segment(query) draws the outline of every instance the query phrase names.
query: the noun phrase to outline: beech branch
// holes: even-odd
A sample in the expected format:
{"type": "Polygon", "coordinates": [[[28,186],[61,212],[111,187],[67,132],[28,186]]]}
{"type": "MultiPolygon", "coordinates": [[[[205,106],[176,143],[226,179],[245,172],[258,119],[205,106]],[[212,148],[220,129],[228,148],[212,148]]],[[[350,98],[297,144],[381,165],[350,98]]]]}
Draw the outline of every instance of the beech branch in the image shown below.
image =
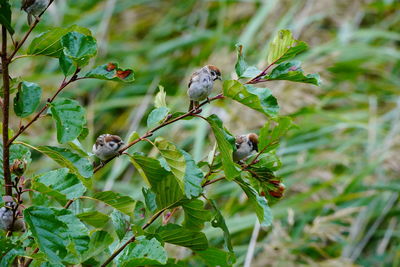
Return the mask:
{"type": "Polygon", "coordinates": [[[4,96],[2,106],[3,119],[2,122],[3,123],[2,128],[3,154],[3,169],[5,184],[5,195],[12,196],[12,185],[9,160],[10,158],[10,154],[8,142],[9,136],[8,137],[9,125],[9,111],[10,91],[9,68],[9,61],[7,57],[7,29],[3,24],[2,29],[2,35],[1,56],[2,68],[3,88],[4,96]]]}
{"type": "MultiPolygon", "coordinates": [[[[150,137],[158,130],[166,126],[175,122],[183,119],[187,117],[195,116],[199,116],[198,113],[200,113],[202,109],[192,109],[186,113],[173,119],[171,119],[167,120],[156,127],[152,129],[147,132],[142,136],[134,140],[127,145],[121,149],[119,150],[119,154],[112,157],[108,159],[94,169],[94,174],[115,158],[122,154],[128,149],[137,143],[150,137]]],[[[224,98],[223,94],[218,94],[218,95],[209,99],[201,103],[198,107],[199,108],[215,100],[224,98]]]]}
{"type": "MultiPolygon", "coordinates": [[[[106,267],[118,254],[122,252],[125,247],[136,240],[136,237],[134,236],[131,238],[118,249],[100,266],[102,267],[106,267]]],[[[169,208],[166,208],[162,209],[153,215],[148,222],[144,225],[143,224],[142,230],[144,230],[151,225],[154,221],[161,216],[164,211],[168,209],[169,208]]],[[[225,177],[222,177],[215,179],[207,182],[202,186],[203,188],[208,185],[212,184],[221,180],[225,179],[225,177]]]]}

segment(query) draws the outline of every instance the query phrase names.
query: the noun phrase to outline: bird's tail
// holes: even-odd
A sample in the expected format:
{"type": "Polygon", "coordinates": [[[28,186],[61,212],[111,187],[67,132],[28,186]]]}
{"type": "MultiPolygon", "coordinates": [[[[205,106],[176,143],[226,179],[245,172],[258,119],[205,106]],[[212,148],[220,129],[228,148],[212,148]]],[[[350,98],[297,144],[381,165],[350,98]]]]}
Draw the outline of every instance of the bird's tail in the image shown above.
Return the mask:
{"type": "Polygon", "coordinates": [[[32,25],[33,20],[33,16],[32,15],[28,13],[27,18],[27,19],[29,26],[32,25]]]}
{"type": "Polygon", "coordinates": [[[191,99],[188,111],[191,111],[193,109],[194,105],[194,101],[192,100],[191,99]]]}

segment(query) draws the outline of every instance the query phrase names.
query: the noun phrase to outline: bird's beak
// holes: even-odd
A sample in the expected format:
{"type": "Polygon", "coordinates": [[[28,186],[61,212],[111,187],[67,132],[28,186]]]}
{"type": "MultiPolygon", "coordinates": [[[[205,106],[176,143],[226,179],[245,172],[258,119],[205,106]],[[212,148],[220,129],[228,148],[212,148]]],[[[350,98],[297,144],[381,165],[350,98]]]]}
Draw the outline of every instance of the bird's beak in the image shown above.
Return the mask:
{"type": "Polygon", "coordinates": [[[221,81],[222,81],[222,79],[219,75],[217,79],[221,81]]]}

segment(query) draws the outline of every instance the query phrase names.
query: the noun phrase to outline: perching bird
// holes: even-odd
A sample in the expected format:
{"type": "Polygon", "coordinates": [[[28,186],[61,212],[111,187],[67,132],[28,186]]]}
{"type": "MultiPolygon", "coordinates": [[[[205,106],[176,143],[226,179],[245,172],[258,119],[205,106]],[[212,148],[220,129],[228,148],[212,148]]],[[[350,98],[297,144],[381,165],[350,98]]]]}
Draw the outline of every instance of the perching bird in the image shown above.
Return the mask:
{"type": "Polygon", "coordinates": [[[236,145],[236,149],[233,153],[233,158],[235,162],[237,162],[250,156],[254,151],[258,151],[258,137],[257,135],[253,133],[248,133],[250,134],[237,136],[236,139],[235,143],[236,145]]]}
{"type": "Polygon", "coordinates": [[[191,77],[188,86],[188,93],[190,100],[189,112],[194,107],[198,107],[200,101],[207,99],[213,89],[214,81],[221,80],[221,72],[216,66],[212,65],[207,65],[194,72],[191,77]]]}
{"type": "Polygon", "coordinates": [[[22,218],[16,218],[14,222],[13,223],[14,217],[14,210],[16,209],[16,205],[17,205],[14,201],[10,201],[5,203],[5,206],[0,208],[0,228],[7,231],[11,230],[16,231],[23,231],[25,230],[25,226],[24,222],[22,218]]]}
{"type": "Polygon", "coordinates": [[[95,144],[93,146],[92,150],[95,155],[103,161],[118,154],[119,149],[124,145],[124,143],[120,137],[116,135],[104,134],[98,137],[95,144]]]}
{"type": "Polygon", "coordinates": [[[31,17],[36,17],[40,15],[48,6],[50,2],[50,0],[22,0],[21,10],[23,10],[27,12],[28,16],[28,24],[31,25],[32,23],[33,18],[31,17]]]}

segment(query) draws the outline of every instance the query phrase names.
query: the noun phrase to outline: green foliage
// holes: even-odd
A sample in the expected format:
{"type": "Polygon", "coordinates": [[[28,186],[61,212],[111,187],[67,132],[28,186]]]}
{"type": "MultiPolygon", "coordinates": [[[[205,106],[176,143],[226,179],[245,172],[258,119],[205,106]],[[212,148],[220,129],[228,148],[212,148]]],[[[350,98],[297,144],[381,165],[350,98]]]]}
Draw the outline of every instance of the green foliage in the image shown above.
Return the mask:
{"type": "Polygon", "coordinates": [[[208,266],[214,266],[227,267],[231,266],[234,262],[232,258],[232,255],[227,252],[224,251],[216,248],[208,248],[207,250],[201,251],[197,251],[196,254],[197,254],[206,262],[208,266]]]}
{"type": "Polygon", "coordinates": [[[135,207],[136,201],[134,200],[130,197],[122,195],[121,194],[110,191],[102,191],[104,192],[99,192],[94,194],[91,198],[103,202],[108,205],[109,205],[123,213],[124,213],[128,215],[132,215],[133,212],[135,207]]]}
{"type": "MultiPolygon", "coordinates": [[[[114,26],[108,22],[97,29],[99,45],[89,29],[75,25],[69,27],[39,28],[47,21],[44,17],[33,31],[36,37],[21,40],[29,42],[25,55],[15,57],[10,46],[12,56],[9,68],[20,58],[31,56],[32,69],[42,65],[41,74],[55,77],[62,75],[59,87],[49,89],[55,83],[49,76],[43,84],[44,96],[53,95],[46,100],[42,99],[42,88],[31,82],[21,82],[14,99],[14,112],[10,121],[11,128],[16,127],[15,116],[21,117],[20,127],[9,133],[25,141],[10,145],[10,165],[17,159],[27,161],[28,168],[23,177],[12,176],[15,198],[24,202],[19,207],[23,212],[27,230],[23,235],[14,231],[11,244],[1,241],[2,265],[12,265],[14,260],[27,256],[33,259],[32,266],[101,265],[107,260],[118,266],[186,266],[190,264],[197,266],[230,266],[244,258],[243,248],[234,249],[234,245],[248,239],[247,235],[238,235],[249,210],[257,216],[261,226],[266,227],[272,223],[271,196],[267,195],[282,178],[277,178],[281,163],[276,151],[280,140],[292,126],[291,118],[279,116],[279,104],[271,90],[255,84],[276,80],[282,80],[320,85],[318,74],[304,74],[300,61],[288,61],[308,49],[306,44],[293,38],[289,30],[280,30],[265,55],[269,65],[260,70],[245,59],[243,45],[237,45],[237,61],[234,67],[238,80],[224,80],[222,87],[223,94],[211,98],[210,103],[202,103],[200,110],[185,112],[188,101],[175,101],[174,94],[191,64],[182,69],[164,63],[179,55],[183,63],[201,62],[207,53],[208,47],[192,51],[187,62],[185,50],[210,38],[215,40],[210,49],[219,42],[211,32],[193,30],[186,38],[178,37],[179,28],[168,29],[168,25],[141,34],[138,44],[130,44],[128,52],[116,42],[109,46],[105,44],[108,34],[103,36],[104,27],[113,33],[114,26]],[[234,135],[228,130],[232,125],[224,112],[206,108],[222,98],[227,99],[220,106],[229,111],[233,99],[247,107],[240,116],[241,122],[236,132],[250,127],[249,111],[256,110],[266,116],[254,129],[265,123],[259,131],[259,149],[257,154],[235,163],[232,156],[237,147],[234,135]],[[120,156],[115,162],[113,157],[98,163],[90,158],[90,151],[97,134],[93,128],[102,129],[102,133],[124,133],[126,126],[130,127],[125,145],[115,157],[120,156]],[[165,243],[192,249],[193,255],[180,261],[169,259],[165,243]],[[150,111],[148,97],[142,102],[140,98],[160,82],[166,85],[166,91],[161,85],[154,98],[154,109],[150,111]],[[50,114],[55,123],[58,145],[53,145],[51,125],[42,118],[50,114]],[[212,151],[207,151],[208,139],[208,130],[213,133],[216,143],[212,151]],[[151,57],[156,64],[148,66],[139,60],[143,55],[151,57]],[[121,63],[134,62],[138,70],[120,68],[121,63]],[[146,46],[151,38],[158,41],[155,47],[146,46]],[[171,34],[176,38],[165,41],[163,37],[171,34]],[[34,167],[30,169],[31,156],[33,149],[34,167]],[[40,103],[46,103],[42,110],[36,111],[40,103]],[[55,167],[43,154],[59,165],[55,167]],[[133,165],[134,170],[127,172],[126,168],[133,165]],[[219,186],[205,189],[217,182],[219,186]],[[33,120],[28,117],[38,111],[33,120]],[[26,188],[29,193],[20,198],[26,188]],[[170,132],[164,131],[166,127],[172,127],[170,132]],[[239,216],[239,223],[232,223],[239,216]],[[36,30],[45,31],[36,35],[36,30]]],[[[11,11],[8,1],[0,0],[0,21],[12,35],[11,11]]],[[[132,4],[117,3],[112,17],[132,4]]],[[[92,27],[93,15],[79,22],[92,27]]],[[[262,51],[248,49],[251,58],[255,52],[261,57],[262,51]]],[[[91,9],[96,3],[77,3],[91,9]]],[[[234,68],[228,65],[221,70],[227,73],[234,68]]],[[[4,170],[0,169],[0,177],[3,185],[4,170]]],[[[222,4],[218,3],[214,6],[219,10],[222,4]]],[[[220,20],[218,28],[224,31],[220,20]]],[[[62,19],[73,20],[70,15],[62,19]]],[[[30,79],[40,78],[33,74],[30,79]]]]}
{"type": "Polygon", "coordinates": [[[46,255],[51,263],[57,264],[61,264],[69,254],[67,247],[70,237],[68,231],[68,226],[63,222],[58,219],[55,213],[52,209],[44,207],[38,207],[32,206],[24,210],[24,217],[27,224],[28,224],[33,236],[37,242],[39,247],[46,255]]]}
{"type": "Polygon", "coordinates": [[[80,213],[75,216],[83,222],[97,228],[100,228],[107,224],[110,218],[105,214],[98,211],[90,211],[88,212],[80,213]]]}
{"type": "Polygon", "coordinates": [[[218,147],[221,153],[221,157],[224,170],[227,179],[231,180],[238,176],[239,172],[235,165],[233,161],[232,154],[234,150],[235,144],[235,138],[223,127],[222,122],[216,115],[212,115],[207,118],[207,120],[214,134],[217,141],[218,147]]]}
{"type": "Polygon", "coordinates": [[[77,138],[81,133],[83,129],[86,124],[85,111],[80,105],[77,101],[69,99],[61,98],[57,99],[51,104],[50,109],[52,116],[56,122],[57,134],[57,139],[59,143],[65,143],[73,140],[77,138]]]}
{"type": "Polygon", "coordinates": [[[204,222],[210,221],[211,217],[211,215],[210,211],[206,210],[205,211],[204,204],[201,200],[197,199],[194,200],[190,201],[182,204],[182,207],[185,213],[185,218],[183,224],[184,227],[193,230],[199,230],[203,229],[204,225],[204,222]]]}
{"type": "Polygon", "coordinates": [[[85,193],[86,189],[74,173],[69,173],[69,169],[65,168],[60,169],[48,172],[33,178],[32,183],[32,189],[47,195],[53,197],[63,205],[69,200],[77,198],[81,196],[85,193]]]}
{"type": "Polygon", "coordinates": [[[270,207],[269,207],[266,199],[258,194],[251,186],[241,179],[239,178],[238,178],[234,181],[239,184],[239,185],[245,193],[251,203],[251,206],[254,208],[261,225],[266,227],[271,225],[273,219],[272,217],[272,213],[270,207]]]}
{"type": "Polygon", "coordinates": [[[14,34],[14,30],[11,25],[11,16],[12,12],[11,11],[11,7],[7,0],[0,0],[0,24],[6,27],[7,31],[12,35],[14,34]]]}
{"type": "Polygon", "coordinates": [[[295,40],[292,35],[291,31],[287,30],[280,30],[276,35],[273,40],[270,44],[269,51],[267,58],[269,64],[278,64],[291,59],[297,55],[303,52],[309,48],[306,43],[301,41],[295,40]]]}
{"type": "Polygon", "coordinates": [[[287,80],[291,81],[296,82],[308,83],[316,85],[320,85],[320,78],[318,74],[309,74],[305,75],[303,74],[303,70],[301,68],[301,62],[299,61],[292,61],[288,62],[285,62],[280,64],[273,69],[270,74],[264,77],[267,80],[287,80]]]}
{"type": "Polygon", "coordinates": [[[64,148],[60,148],[51,146],[40,146],[38,147],[31,147],[34,149],[44,154],[52,159],[61,166],[69,169],[71,173],[75,174],[81,181],[86,187],[90,187],[91,183],[91,179],[90,179],[93,174],[93,166],[90,161],[86,158],[82,158],[77,154],[68,149],[64,148]]]}
{"type": "Polygon", "coordinates": [[[260,74],[261,72],[257,67],[253,66],[249,66],[247,62],[246,63],[245,58],[243,50],[243,45],[239,44],[236,45],[237,51],[237,56],[238,56],[235,68],[236,73],[239,78],[251,78],[256,76],[260,74]]]}
{"type": "Polygon", "coordinates": [[[160,107],[153,110],[152,110],[147,119],[147,126],[148,128],[152,128],[156,126],[160,123],[165,119],[169,112],[169,109],[165,107],[160,107]]]}
{"type": "Polygon", "coordinates": [[[279,111],[279,107],[276,98],[272,94],[270,90],[266,88],[258,88],[252,85],[244,84],[234,80],[226,80],[223,85],[224,95],[266,115],[268,116],[275,117],[279,111]]]}
{"type": "Polygon", "coordinates": [[[70,32],[78,32],[85,35],[92,35],[89,29],[75,25],[71,26],[66,28],[58,27],[53,28],[47,31],[40,34],[32,40],[27,50],[27,55],[42,55],[59,58],[64,54],[62,52],[64,48],[62,44],[61,40],[63,36],[70,32]]]}
{"type": "Polygon", "coordinates": [[[195,251],[199,251],[204,250],[208,248],[208,241],[205,235],[201,232],[190,230],[178,225],[174,224],[167,224],[169,225],[162,226],[157,229],[156,233],[159,238],[165,242],[189,248],[195,251]]]}
{"type": "Polygon", "coordinates": [[[78,32],[73,31],[66,34],[61,38],[61,44],[63,48],[63,52],[66,57],[72,60],[73,63],[78,67],[84,66],[88,64],[90,58],[95,56],[97,52],[97,43],[95,39],[91,36],[82,34],[78,32]]]}
{"type": "Polygon", "coordinates": [[[118,260],[120,266],[140,266],[154,264],[166,264],[168,257],[166,252],[163,247],[157,239],[153,238],[149,240],[144,236],[140,236],[136,238],[135,242],[130,244],[126,247],[121,255],[118,260]]]}
{"type": "Polygon", "coordinates": [[[177,182],[182,190],[182,191],[185,189],[184,184],[185,173],[186,167],[186,162],[183,154],[179,151],[175,145],[162,138],[158,138],[154,141],[156,146],[166,161],[177,182]]]}
{"type": "Polygon", "coordinates": [[[18,88],[18,91],[14,99],[14,111],[16,115],[23,118],[28,116],[32,114],[37,108],[40,102],[42,91],[41,87],[34,83],[26,82],[22,82],[18,88]]]}

